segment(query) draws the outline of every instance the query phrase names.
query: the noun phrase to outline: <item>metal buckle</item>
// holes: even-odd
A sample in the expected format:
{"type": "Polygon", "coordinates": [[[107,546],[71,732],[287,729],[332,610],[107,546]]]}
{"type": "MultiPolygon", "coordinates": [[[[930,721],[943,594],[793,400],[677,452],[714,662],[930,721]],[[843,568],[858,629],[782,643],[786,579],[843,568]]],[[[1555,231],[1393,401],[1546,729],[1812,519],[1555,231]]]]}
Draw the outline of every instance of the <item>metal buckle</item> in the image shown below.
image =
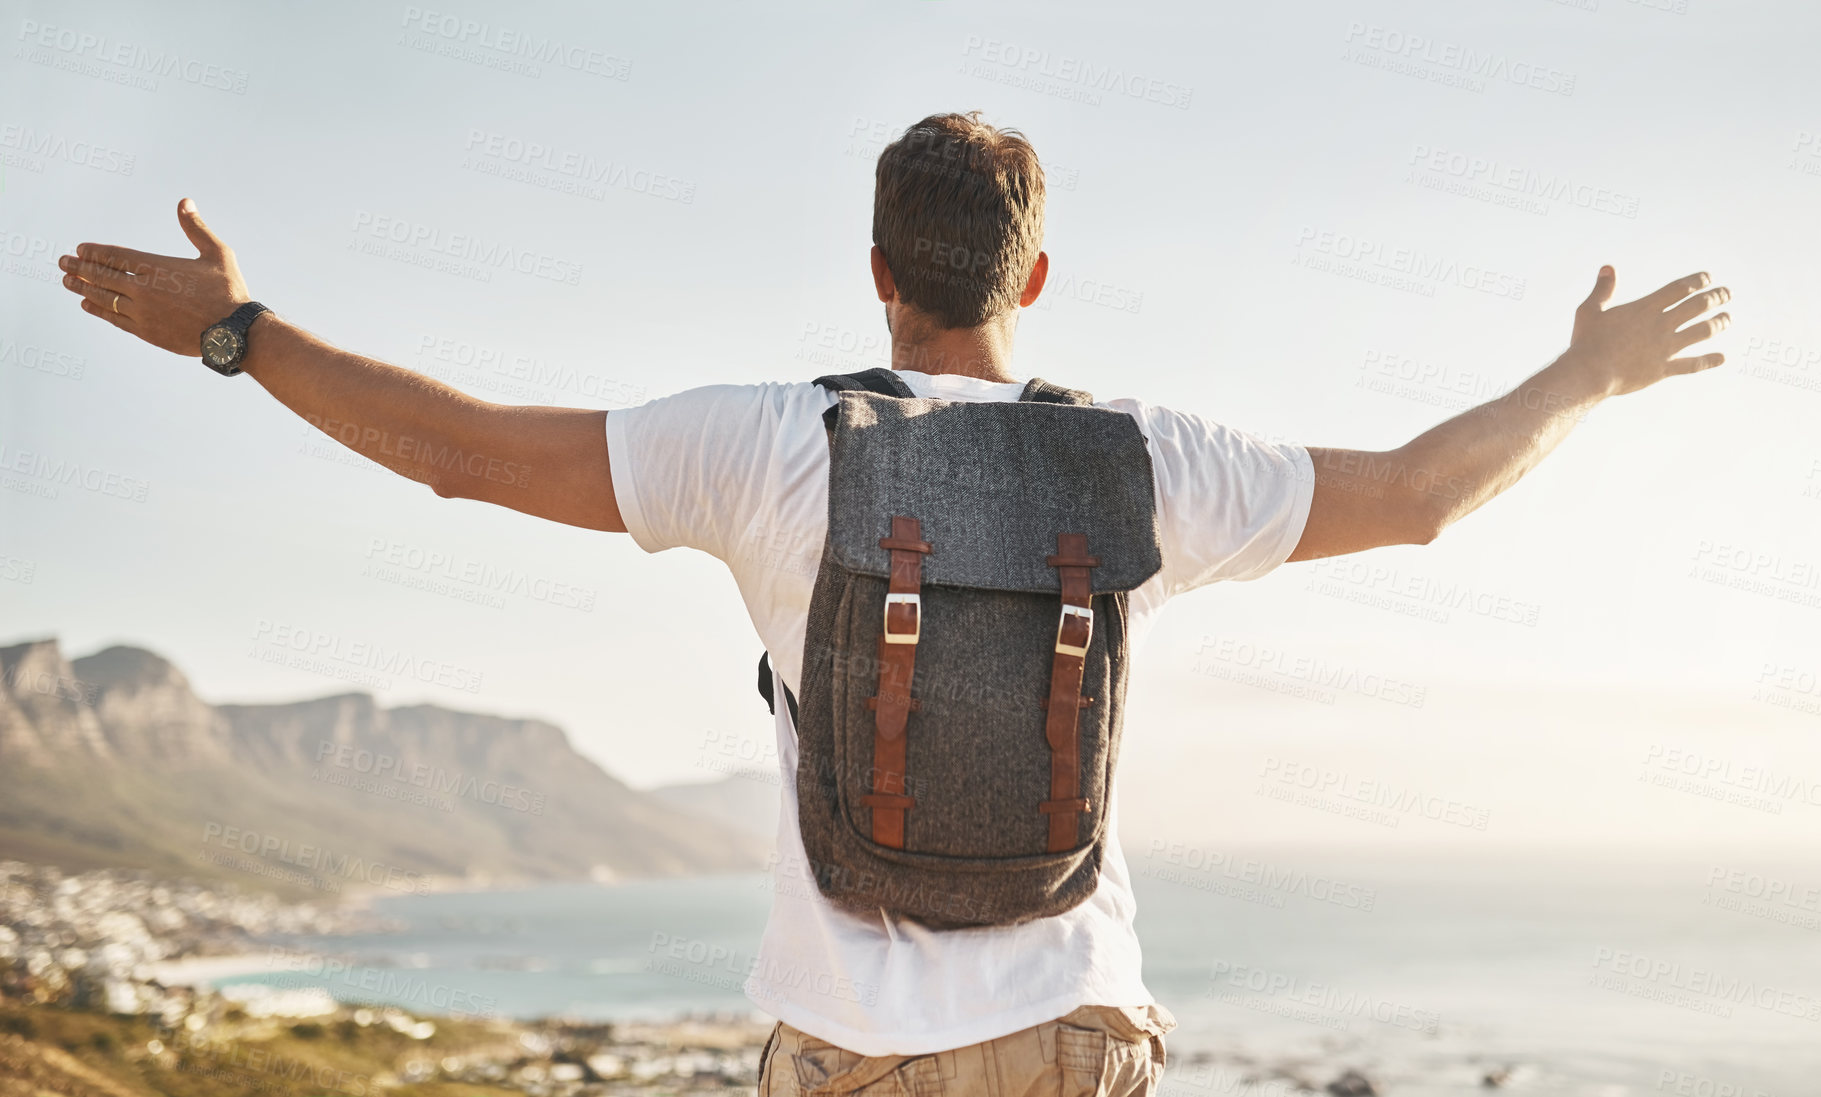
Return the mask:
{"type": "Polygon", "coordinates": [[[1088,645],[1091,641],[1094,615],[1090,608],[1064,603],[1059,616],[1055,652],[1080,657],[1085,657],[1088,645]],[[1080,647],[1064,644],[1062,640],[1063,629],[1071,615],[1084,619],[1088,630],[1087,638],[1080,647]]]}
{"type": "Polygon", "coordinates": [[[887,593],[885,601],[884,619],[882,627],[884,642],[892,644],[917,644],[920,635],[921,611],[920,593],[887,593]],[[915,612],[916,623],[910,633],[894,633],[890,626],[890,610],[894,604],[907,605],[911,606],[915,612]]]}

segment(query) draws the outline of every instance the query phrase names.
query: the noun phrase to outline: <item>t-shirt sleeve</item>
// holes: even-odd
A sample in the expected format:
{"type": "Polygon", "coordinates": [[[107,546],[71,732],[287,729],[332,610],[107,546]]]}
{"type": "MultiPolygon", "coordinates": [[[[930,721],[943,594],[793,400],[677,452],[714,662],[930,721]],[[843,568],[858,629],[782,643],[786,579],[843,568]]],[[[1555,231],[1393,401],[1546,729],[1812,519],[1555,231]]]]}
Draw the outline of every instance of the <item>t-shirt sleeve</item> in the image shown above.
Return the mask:
{"type": "Polygon", "coordinates": [[[639,547],[650,553],[676,547],[692,547],[726,560],[727,548],[759,507],[763,473],[770,467],[786,385],[711,385],[688,389],[629,409],[610,410],[606,417],[606,437],[615,498],[629,534],[639,547]]]}
{"type": "Polygon", "coordinates": [[[1162,593],[1167,598],[1220,580],[1249,580],[1261,578],[1286,560],[1300,539],[1308,518],[1313,492],[1313,463],[1306,448],[1295,443],[1270,441],[1197,415],[1134,403],[1142,427],[1149,440],[1156,485],[1158,519],[1163,556],[1162,593]]]}

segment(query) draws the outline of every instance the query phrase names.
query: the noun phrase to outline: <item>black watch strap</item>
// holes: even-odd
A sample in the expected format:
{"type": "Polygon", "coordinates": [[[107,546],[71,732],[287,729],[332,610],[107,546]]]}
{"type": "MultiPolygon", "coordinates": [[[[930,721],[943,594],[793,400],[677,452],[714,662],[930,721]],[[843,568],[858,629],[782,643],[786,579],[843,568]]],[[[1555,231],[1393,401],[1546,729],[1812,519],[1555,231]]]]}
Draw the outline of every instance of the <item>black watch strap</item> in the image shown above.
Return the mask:
{"type": "Polygon", "coordinates": [[[271,311],[268,307],[256,301],[249,301],[240,306],[222,322],[233,329],[244,338],[247,330],[254,319],[263,312],[271,311]]]}

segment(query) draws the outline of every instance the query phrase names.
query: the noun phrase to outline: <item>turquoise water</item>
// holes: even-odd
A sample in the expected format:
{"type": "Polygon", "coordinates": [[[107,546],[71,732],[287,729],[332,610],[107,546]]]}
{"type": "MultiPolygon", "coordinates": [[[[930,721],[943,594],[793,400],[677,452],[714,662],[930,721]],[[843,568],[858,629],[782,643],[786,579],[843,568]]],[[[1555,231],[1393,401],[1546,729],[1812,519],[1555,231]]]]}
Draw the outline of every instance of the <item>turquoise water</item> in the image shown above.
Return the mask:
{"type": "MultiPolygon", "coordinates": [[[[1307,1076],[1321,1083],[1341,1066],[1362,1067],[1394,1094],[1476,1093],[1487,1070],[1515,1066],[1506,1090],[1617,1096],[1626,1094],[1791,1095],[1821,1091],[1821,892],[1821,865],[1745,867],[1720,856],[1651,862],[1622,858],[1566,865],[1558,860],[1315,860],[1306,855],[1261,856],[1250,875],[1164,861],[1131,851],[1147,985],[1181,1022],[1169,1041],[1175,1093],[1290,1093],[1283,1085],[1244,1087],[1232,1063],[1308,1060],[1307,1076]]],[[[617,1019],[753,1009],[739,990],[765,922],[770,892],[762,875],[614,885],[554,885],[519,891],[399,897],[378,902],[380,911],[409,925],[402,933],[290,943],[334,954],[336,968],[307,960],[303,972],[222,980],[322,986],[343,1001],[396,1004],[419,1011],[617,1019]]]]}

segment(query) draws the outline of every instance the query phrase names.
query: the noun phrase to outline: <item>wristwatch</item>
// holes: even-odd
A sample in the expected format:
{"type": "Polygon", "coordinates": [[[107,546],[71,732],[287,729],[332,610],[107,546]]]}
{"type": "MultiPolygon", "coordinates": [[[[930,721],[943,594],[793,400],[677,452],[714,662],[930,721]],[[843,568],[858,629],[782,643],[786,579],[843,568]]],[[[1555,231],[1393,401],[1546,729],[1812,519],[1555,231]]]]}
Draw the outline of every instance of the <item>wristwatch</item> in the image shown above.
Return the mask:
{"type": "Polygon", "coordinates": [[[201,336],[201,358],[206,365],[225,376],[231,376],[243,372],[240,364],[246,354],[248,329],[255,318],[270,309],[259,302],[249,300],[228,316],[205,329],[201,336]]]}

